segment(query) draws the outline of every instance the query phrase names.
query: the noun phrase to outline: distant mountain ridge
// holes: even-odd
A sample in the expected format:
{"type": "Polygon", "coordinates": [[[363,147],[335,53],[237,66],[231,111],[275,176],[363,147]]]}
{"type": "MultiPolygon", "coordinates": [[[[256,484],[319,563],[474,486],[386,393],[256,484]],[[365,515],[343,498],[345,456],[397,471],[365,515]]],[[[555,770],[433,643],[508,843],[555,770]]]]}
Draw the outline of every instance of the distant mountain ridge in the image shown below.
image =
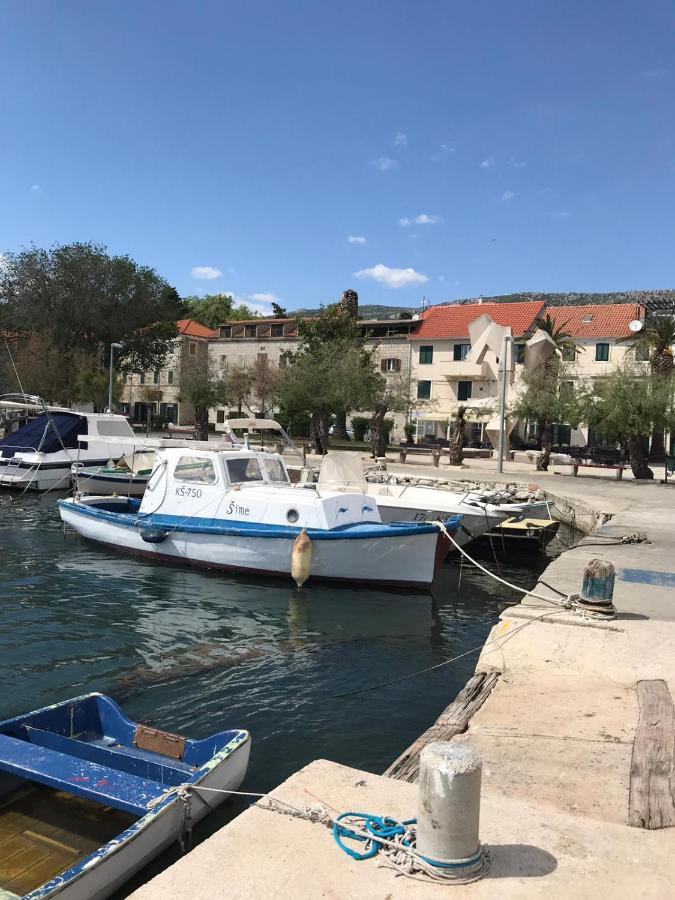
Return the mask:
{"type": "MultiPolygon", "coordinates": [[[[439,302],[431,305],[438,306],[453,304],[474,303],[481,299],[485,302],[502,303],[524,301],[543,301],[552,306],[631,303],[644,305],[650,311],[675,312],[675,289],[657,289],[655,290],[638,290],[607,292],[570,292],[566,293],[528,292],[520,292],[503,295],[464,298],[439,302]]],[[[359,319],[400,319],[403,313],[410,315],[420,311],[421,307],[404,307],[375,304],[359,304],[359,319]]],[[[295,310],[291,315],[318,315],[320,308],[295,310]]]]}

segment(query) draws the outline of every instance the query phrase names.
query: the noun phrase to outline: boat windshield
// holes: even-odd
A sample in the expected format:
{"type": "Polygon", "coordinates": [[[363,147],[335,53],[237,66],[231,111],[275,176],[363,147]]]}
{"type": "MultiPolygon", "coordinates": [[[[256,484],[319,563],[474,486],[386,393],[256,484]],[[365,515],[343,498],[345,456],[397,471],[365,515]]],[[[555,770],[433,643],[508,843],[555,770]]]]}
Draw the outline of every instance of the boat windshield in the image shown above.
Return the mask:
{"type": "Polygon", "coordinates": [[[288,477],[283,465],[279,459],[273,458],[263,458],[263,464],[269,481],[274,482],[289,483],[288,477]]]}
{"type": "Polygon", "coordinates": [[[263,481],[263,475],[258,461],[255,457],[227,459],[226,464],[228,478],[231,483],[253,482],[263,481]]]}

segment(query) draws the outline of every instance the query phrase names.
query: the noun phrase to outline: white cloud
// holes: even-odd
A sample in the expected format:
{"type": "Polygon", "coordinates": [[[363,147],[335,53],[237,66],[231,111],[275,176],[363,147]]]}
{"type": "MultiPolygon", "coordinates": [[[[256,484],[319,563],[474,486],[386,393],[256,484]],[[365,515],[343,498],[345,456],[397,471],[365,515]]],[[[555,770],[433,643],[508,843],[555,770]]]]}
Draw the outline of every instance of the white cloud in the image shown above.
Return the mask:
{"type": "Polygon", "coordinates": [[[276,303],[280,304],[280,298],[272,293],[260,292],[262,293],[254,293],[250,295],[251,300],[266,304],[276,303]]]}
{"type": "Polygon", "coordinates": [[[517,159],[512,155],[507,162],[507,166],[512,169],[521,169],[525,168],[527,164],[526,161],[517,159]]]}
{"type": "Polygon", "coordinates": [[[429,280],[427,276],[418,272],[412,268],[400,268],[390,267],[381,263],[369,268],[363,269],[354,273],[356,278],[372,280],[391,288],[399,288],[424,283],[429,280]]]}
{"type": "Polygon", "coordinates": [[[437,280],[442,282],[445,281],[445,275],[439,275],[438,277],[437,275],[437,280]]]}
{"type": "Polygon", "coordinates": [[[655,68],[643,71],[638,74],[638,78],[649,81],[657,81],[665,78],[669,70],[665,67],[657,67],[655,68]]]}
{"type": "Polygon", "coordinates": [[[482,160],[479,165],[482,168],[489,168],[493,166],[494,164],[494,159],[490,157],[489,157],[482,160]]]}
{"type": "Polygon", "coordinates": [[[30,187],[30,191],[34,193],[34,194],[43,195],[44,193],[43,189],[42,189],[41,185],[37,184],[32,184],[30,187]]]}
{"type": "Polygon", "coordinates": [[[347,242],[353,244],[362,245],[366,244],[367,240],[365,236],[355,235],[349,235],[347,238],[347,242]]]}
{"type": "Polygon", "coordinates": [[[408,145],[408,135],[400,131],[395,134],[393,142],[394,146],[407,147],[408,145]]]}
{"type": "Polygon", "coordinates": [[[430,160],[435,162],[439,162],[451,154],[455,152],[454,146],[446,144],[441,144],[438,151],[430,156],[430,160]]]}
{"type": "Polygon", "coordinates": [[[384,172],[388,171],[394,168],[398,165],[397,161],[388,157],[382,156],[373,162],[373,164],[379,171],[384,172]]]}
{"type": "Polygon", "coordinates": [[[258,303],[245,300],[243,300],[246,304],[252,311],[260,314],[264,316],[268,316],[273,315],[273,312],[271,306],[262,303],[258,303]]]}
{"type": "Polygon", "coordinates": [[[516,193],[512,191],[508,190],[501,195],[501,199],[505,201],[507,201],[513,199],[516,195],[516,193]]]}
{"type": "Polygon", "coordinates": [[[192,277],[201,280],[213,280],[219,278],[222,274],[221,270],[212,266],[196,266],[192,268],[192,277]]]}
{"type": "Polygon", "coordinates": [[[415,224],[420,225],[431,225],[443,223],[443,218],[438,215],[431,215],[423,213],[413,217],[404,217],[399,219],[399,225],[405,227],[415,224]]]}

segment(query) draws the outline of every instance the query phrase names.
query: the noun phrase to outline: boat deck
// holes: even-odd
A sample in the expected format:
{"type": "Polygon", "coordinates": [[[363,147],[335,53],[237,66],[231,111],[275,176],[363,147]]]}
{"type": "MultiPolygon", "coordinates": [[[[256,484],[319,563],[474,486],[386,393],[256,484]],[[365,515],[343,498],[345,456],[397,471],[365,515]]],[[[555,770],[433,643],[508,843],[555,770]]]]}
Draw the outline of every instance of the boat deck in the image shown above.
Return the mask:
{"type": "Polygon", "coordinates": [[[117,835],[136,820],[134,816],[55,789],[30,784],[21,788],[0,802],[0,895],[3,890],[22,896],[68,868],[117,835]]]}

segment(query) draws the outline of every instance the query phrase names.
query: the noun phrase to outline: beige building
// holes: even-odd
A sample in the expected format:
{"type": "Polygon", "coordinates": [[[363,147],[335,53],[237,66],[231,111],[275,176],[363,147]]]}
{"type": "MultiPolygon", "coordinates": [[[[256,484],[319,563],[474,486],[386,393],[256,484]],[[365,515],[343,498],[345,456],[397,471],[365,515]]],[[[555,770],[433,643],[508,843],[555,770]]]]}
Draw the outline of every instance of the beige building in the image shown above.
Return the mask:
{"type": "Polygon", "coordinates": [[[191,404],[180,397],[180,372],[192,360],[207,360],[209,341],[216,336],[216,332],[193,320],[181,320],[177,323],[178,335],[161,369],[126,376],[119,405],[122,412],[130,417],[133,423],[146,424],[150,415],[152,426],[157,427],[164,423],[183,425],[194,425],[194,409],[191,404]]]}
{"type": "MultiPolygon", "coordinates": [[[[225,323],[217,328],[215,338],[209,342],[208,351],[212,367],[224,374],[228,367],[252,368],[258,360],[264,360],[273,366],[284,366],[283,354],[298,349],[298,319],[288,317],[247,320],[225,323]]],[[[374,347],[374,358],[379,369],[385,377],[402,380],[408,385],[410,378],[410,344],[408,338],[411,329],[416,323],[411,319],[394,319],[390,320],[359,320],[358,325],[368,344],[374,347]]],[[[228,410],[223,406],[210,411],[210,420],[215,424],[216,430],[224,423],[228,410]]],[[[391,415],[395,422],[395,439],[403,439],[404,414],[391,415]]],[[[256,401],[253,397],[248,412],[255,412],[256,401]]]]}

